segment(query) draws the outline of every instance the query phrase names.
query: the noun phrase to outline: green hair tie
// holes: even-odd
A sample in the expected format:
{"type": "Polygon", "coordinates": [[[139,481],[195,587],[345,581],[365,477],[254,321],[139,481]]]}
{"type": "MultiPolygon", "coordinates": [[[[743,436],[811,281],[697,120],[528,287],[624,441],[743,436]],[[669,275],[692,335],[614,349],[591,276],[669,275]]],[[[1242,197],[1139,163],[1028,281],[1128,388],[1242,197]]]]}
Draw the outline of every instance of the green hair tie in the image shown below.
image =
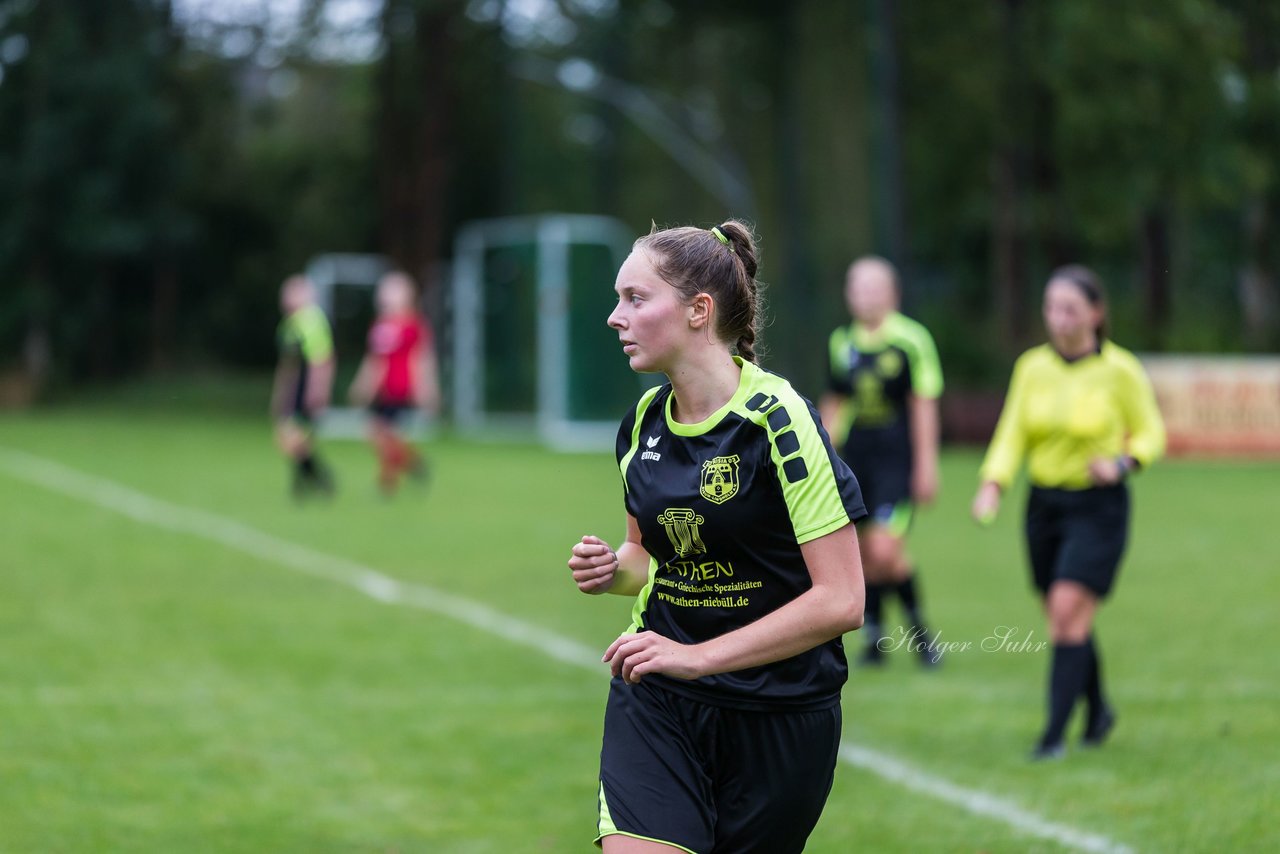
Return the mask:
{"type": "Polygon", "coordinates": [[[710,230],[719,242],[729,247],[731,252],[736,252],[729,239],[721,230],[718,226],[710,228],[710,230]]]}

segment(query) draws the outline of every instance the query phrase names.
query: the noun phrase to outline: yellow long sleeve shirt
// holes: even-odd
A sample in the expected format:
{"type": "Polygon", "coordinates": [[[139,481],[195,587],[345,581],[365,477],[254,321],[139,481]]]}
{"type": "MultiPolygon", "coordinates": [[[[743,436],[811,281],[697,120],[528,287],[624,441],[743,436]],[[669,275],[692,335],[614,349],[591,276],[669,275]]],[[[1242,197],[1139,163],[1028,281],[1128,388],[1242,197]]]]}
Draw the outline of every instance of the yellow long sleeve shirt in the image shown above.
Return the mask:
{"type": "Polygon", "coordinates": [[[1105,340],[1099,352],[1068,363],[1048,343],[1028,350],[1017,360],[998,424],[981,469],[981,478],[1009,487],[1026,457],[1030,481],[1037,486],[1076,489],[1092,486],[1087,468],[1092,458],[1128,455],[1145,467],[1161,456],[1165,447],[1165,431],[1151,385],[1138,360],[1128,350],[1105,340]]]}

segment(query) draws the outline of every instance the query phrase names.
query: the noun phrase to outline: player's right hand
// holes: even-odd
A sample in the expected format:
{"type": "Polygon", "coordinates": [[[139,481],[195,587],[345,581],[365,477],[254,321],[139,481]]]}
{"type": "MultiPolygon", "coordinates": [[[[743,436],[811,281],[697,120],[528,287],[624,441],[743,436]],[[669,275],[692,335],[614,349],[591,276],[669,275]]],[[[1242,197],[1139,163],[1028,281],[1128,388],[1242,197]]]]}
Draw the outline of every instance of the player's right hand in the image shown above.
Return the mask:
{"type": "Polygon", "coordinates": [[[585,535],[572,549],[572,555],[568,562],[574,581],[582,593],[595,594],[607,592],[614,582],[619,565],[616,553],[606,542],[592,535],[585,535]]]}

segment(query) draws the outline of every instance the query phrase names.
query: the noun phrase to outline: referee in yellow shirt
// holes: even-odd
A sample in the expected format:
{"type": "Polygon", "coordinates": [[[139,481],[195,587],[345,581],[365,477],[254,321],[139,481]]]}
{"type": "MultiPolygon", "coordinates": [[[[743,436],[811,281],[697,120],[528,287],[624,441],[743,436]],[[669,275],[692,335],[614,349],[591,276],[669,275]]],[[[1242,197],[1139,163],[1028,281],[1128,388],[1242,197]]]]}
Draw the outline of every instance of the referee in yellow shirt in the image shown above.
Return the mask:
{"type": "Polygon", "coordinates": [[[1044,294],[1043,314],[1050,342],[1025,352],[1016,362],[1003,410],[980,473],[982,481],[972,505],[973,516],[988,525],[998,512],[1002,492],[1010,486],[1026,457],[1031,489],[1026,511],[1025,529],[1034,584],[1043,599],[1053,650],[1048,696],[1048,720],[1031,758],[1050,759],[1063,755],[1064,732],[1078,698],[1083,694],[1088,712],[1081,744],[1100,745],[1114,725],[1116,716],[1103,693],[1100,660],[1092,630],[1096,609],[1111,589],[1126,545],[1129,517],[1128,475],[1150,464],[1164,452],[1165,432],[1151,386],[1136,357],[1105,338],[1106,307],[1100,280],[1090,269],[1075,264],[1055,270],[1044,294]]]}

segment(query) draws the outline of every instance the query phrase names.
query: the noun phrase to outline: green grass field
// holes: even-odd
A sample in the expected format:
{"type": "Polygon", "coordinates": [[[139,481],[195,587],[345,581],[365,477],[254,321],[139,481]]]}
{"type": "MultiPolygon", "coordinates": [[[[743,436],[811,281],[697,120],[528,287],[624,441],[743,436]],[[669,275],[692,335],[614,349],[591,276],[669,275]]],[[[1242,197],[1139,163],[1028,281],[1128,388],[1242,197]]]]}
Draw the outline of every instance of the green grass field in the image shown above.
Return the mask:
{"type": "MultiPolygon", "coordinates": [[[[584,532],[615,539],[622,528],[619,479],[609,454],[555,455],[533,447],[440,439],[430,446],[436,474],[430,487],[380,501],[372,484],[373,460],[359,443],[329,443],[341,486],[335,501],[296,506],[285,498],[285,472],[262,419],[241,408],[174,399],[168,404],[100,401],[0,419],[0,851],[457,852],[587,851],[594,827],[595,779],[607,671],[553,659],[541,640],[513,641],[429,609],[381,601],[250,548],[201,535],[133,517],[127,498],[91,500],[30,481],[30,454],[180,507],[192,508],[394,577],[467,598],[599,652],[627,625],[628,601],[578,595],[565,569],[568,547],[584,532]]],[[[1130,557],[1098,627],[1120,723],[1106,748],[1043,766],[1024,759],[1041,721],[1046,653],[971,650],[954,654],[939,673],[923,673],[901,652],[880,672],[855,671],[845,692],[846,742],[873,749],[977,797],[990,795],[1048,823],[1140,851],[1280,851],[1279,691],[1272,634],[1280,596],[1280,547],[1273,518],[1280,499],[1280,465],[1168,462],[1140,476],[1130,557]]],[[[913,538],[929,609],[945,640],[978,644],[1004,626],[1044,641],[1042,622],[1024,576],[1015,499],[992,530],[980,530],[965,517],[978,458],[974,451],[945,454],[943,499],[922,517],[913,538]]],[[[966,809],[857,765],[841,764],[827,809],[808,847],[811,852],[1007,852],[1072,850],[1060,838],[966,809]]]]}

